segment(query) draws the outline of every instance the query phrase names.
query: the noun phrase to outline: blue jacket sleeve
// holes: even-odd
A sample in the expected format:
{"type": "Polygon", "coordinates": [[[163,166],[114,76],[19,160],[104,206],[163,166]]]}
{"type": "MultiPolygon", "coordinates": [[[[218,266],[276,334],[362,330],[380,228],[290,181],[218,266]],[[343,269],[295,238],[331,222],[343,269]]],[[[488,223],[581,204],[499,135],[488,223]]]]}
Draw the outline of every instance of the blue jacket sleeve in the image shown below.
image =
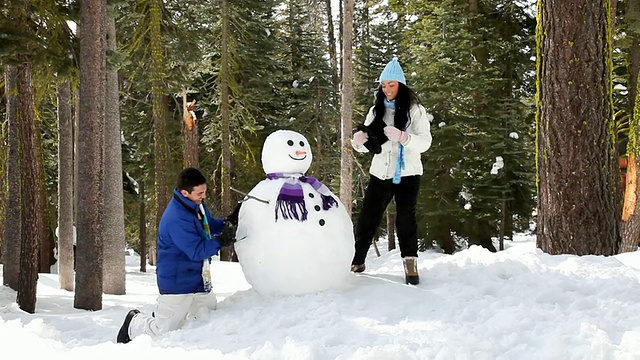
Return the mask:
{"type": "Polygon", "coordinates": [[[192,260],[195,261],[202,261],[211,257],[217,254],[220,248],[220,245],[216,239],[207,240],[200,231],[201,227],[196,217],[192,219],[177,219],[178,223],[171,227],[170,226],[169,232],[174,244],[192,260]]]}
{"type": "Polygon", "coordinates": [[[223,218],[212,218],[213,221],[209,224],[211,224],[211,230],[212,236],[218,235],[222,233],[224,228],[225,219],[223,218]]]}

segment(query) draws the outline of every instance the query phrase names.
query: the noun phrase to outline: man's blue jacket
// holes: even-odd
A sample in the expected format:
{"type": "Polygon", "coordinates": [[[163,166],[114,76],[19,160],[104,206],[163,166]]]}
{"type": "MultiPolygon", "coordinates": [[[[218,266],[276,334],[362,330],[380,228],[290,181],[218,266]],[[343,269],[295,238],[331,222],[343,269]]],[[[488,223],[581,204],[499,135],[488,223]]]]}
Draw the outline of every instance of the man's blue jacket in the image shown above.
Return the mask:
{"type": "Polygon", "coordinates": [[[215,236],[222,232],[225,219],[217,219],[212,217],[207,207],[203,204],[212,235],[211,240],[207,239],[202,221],[198,219],[199,206],[181,194],[178,189],[174,189],[173,196],[161,218],[158,230],[157,253],[157,282],[160,294],[183,294],[205,292],[202,276],[203,261],[218,253],[220,245],[215,236]]]}

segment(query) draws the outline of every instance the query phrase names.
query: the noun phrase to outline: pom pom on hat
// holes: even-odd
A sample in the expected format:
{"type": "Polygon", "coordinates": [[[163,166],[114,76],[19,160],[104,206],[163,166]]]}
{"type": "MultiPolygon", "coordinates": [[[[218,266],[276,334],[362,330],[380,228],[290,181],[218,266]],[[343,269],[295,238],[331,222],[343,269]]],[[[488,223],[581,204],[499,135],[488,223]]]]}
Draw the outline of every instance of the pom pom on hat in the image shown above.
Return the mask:
{"type": "Polygon", "coordinates": [[[380,76],[378,81],[381,83],[384,81],[397,81],[406,85],[406,81],[405,76],[403,70],[398,61],[398,58],[394,56],[392,60],[386,65],[380,76]]]}

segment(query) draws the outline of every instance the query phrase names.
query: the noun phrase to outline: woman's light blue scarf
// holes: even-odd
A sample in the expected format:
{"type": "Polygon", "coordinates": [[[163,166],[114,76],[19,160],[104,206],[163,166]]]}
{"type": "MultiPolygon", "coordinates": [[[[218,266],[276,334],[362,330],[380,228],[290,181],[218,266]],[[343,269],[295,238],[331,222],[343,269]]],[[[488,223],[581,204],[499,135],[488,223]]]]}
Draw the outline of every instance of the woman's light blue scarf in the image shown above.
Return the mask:
{"type": "MultiPolygon", "coordinates": [[[[398,153],[398,159],[394,175],[392,182],[395,184],[399,184],[401,180],[401,173],[404,168],[405,170],[404,151],[404,146],[401,144],[399,144],[398,153]]],[[[395,110],[395,100],[388,100],[386,97],[384,100],[385,107],[389,109],[395,110]]]]}
{"type": "Polygon", "coordinates": [[[395,110],[395,100],[390,100],[386,98],[384,100],[384,104],[386,108],[390,109],[395,110]]]}
{"type": "Polygon", "coordinates": [[[401,176],[402,170],[406,169],[405,168],[404,153],[404,147],[403,145],[399,143],[398,146],[399,146],[398,151],[399,151],[398,158],[394,175],[392,182],[395,184],[399,184],[401,180],[401,176]]]}

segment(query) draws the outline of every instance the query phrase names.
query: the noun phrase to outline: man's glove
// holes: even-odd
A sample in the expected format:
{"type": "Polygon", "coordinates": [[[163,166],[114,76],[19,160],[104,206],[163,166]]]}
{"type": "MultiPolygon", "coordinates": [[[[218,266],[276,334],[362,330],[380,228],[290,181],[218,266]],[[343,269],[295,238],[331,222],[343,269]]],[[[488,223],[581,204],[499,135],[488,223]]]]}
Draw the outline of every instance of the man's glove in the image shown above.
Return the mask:
{"type": "Polygon", "coordinates": [[[217,236],[216,239],[221,247],[225,247],[230,246],[234,244],[236,240],[235,236],[236,234],[236,226],[229,221],[225,221],[224,227],[222,233],[217,236]]]}
{"type": "Polygon", "coordinates": [[[230,214],[225,218],[226,222],[227,222],[231,223],[235,228],[238,224],[238,219],[240,208],[242,204],[242,202],[238,202],[235,207],[232,213],[230,214]]]}

